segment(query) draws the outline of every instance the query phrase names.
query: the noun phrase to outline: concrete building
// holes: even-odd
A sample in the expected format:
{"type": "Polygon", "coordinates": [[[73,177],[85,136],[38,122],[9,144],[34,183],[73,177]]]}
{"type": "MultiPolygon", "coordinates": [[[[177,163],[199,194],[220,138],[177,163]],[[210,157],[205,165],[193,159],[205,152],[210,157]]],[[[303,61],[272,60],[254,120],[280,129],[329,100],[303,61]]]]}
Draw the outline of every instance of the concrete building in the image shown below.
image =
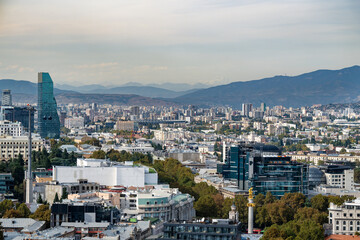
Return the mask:
{"type": "Polygon", "coordinates": [[[161,189],[154,189],[122,192],[120,196],[120,203],[122,211],[122,219],[128,219],[140,215],[146,218],[158,218],[164,221],[169,221],[174,219],[181,220],[190,221],[195,215],[195,211],[193,207],[193,204],[195,200],[191,195],[187,194],[183,194],[176,189],[163,188],[161,189]]]}
{"type": "Polygon", "coordinates": [[[349,190],[354,190],[354,170],[353,168],[349,166],[335,165],[325,165],[327,166],[322,166],[319,168],[325,172],[326,182],[327,185],[333,186],[349,190]]]}
{"type": "Polygon", "coordinates": [[[84,118],[82,117],[74,117],[72,118],[65,118],[64,122],[64,126],[69,129],[76,128],[84,128],[85,124],[84,123],[84,118]]]}
{"type": "MultiPolygon", "coordinates": [[[[17,158],[20,154],[22,155],[24,160],[28,160],[28,137],[26,136],[0,136],[0,160],[9,160],[13,158],[17,158]]],[[[43,147],[43,142],[41,138],[34,136],[32,138],[32,150],[35,151],[41,151],[43,147]]]]}
{"type": "Polygon", "coordinates": [[[46,184],[45,187],[45,198],[47,202],[52,203],[53,203],[54,198],[57,193],[60,199],[64,192],[68,194],[76,194],[88,192],[92,192],[99,191],[101,186],[97,183],[93,182],[89,182],[85,179],[79,179],[77,182],[60,184],[56,182],[51,182],[50,184],[46,184]]]}
{"type": "Polygon", "coordinates": [[[115,130],[132,131],[134,131],[134,125],[135,127],[134,121],[119,121],[121,120],[117,121],[114,127],[115,130]]]}
{"type": "Polygon", "coordinates": [[[329,212],[329,222],[332,226],[332,234],[353,235],[357,232],[360,232],[360,199],[358,198],[351,202],[345,202],[343,205],[339,206],[333,203],[330,203],[329,212]]]}
{"type": "Polygon", "coordinates": [[[19,122],[12,122],[8,121],[4,120],[6,121],[0,121],[0,136],[22,136],[24,133],[24,129],[21,123],[19,122]]]}
{"type": "Polygon", "coordinates": [[[90,182],[96,182],[101,185],[110,186],[119,186],[119,185],[127,187],[132,186],[139,187],[143,187],[146,185],[157,185],[158,181],[158,176],[155,170],[145,166],[133,165],[133,162],[127,162],[124,164],[113,164],[106,160],[96,159],[78,159],[77,166],[73,167],[65,166],[54,166],[53,175],[53,180],[57,181],[60,183],[69,183],[76,182],[80,179],[86,179],[90,182]]]}
{"type": "Polygon", "coordinates": [[[4,89],[2,92],[2,98],[1,105],[4,106],[12,106],[12,99],[11,90],[7,89],[4,89]]]}

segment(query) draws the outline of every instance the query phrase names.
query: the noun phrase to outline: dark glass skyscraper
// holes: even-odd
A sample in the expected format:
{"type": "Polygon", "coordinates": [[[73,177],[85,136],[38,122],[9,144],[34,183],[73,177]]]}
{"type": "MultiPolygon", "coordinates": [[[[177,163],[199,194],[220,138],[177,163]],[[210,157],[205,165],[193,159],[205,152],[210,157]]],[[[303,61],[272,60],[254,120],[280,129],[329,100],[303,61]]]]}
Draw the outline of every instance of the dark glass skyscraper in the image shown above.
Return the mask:
{"type": "Polygon", "coordinates": [[[48,73],[39,72],[38,75],[38,131],[42,138],[60,138],[60,124],[59,117],[57,111],[57,106],[55,98],[53,92],[53,81],[48,73]]]}

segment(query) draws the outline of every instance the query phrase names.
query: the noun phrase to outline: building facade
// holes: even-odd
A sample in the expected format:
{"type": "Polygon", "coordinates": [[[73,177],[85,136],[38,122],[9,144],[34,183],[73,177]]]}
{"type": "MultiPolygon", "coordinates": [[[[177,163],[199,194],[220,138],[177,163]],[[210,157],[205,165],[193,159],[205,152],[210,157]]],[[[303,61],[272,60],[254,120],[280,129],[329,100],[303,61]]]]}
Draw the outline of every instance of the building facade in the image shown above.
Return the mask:
{"type": "Polygon", "coordinates": [[[1,121],[0,122],[0,136],[19,136],[23,135],[24,131],[24,129],[21,123],[19,122],[1,121]]]}
{"type": "Polygon", "coordinates": [[[54,166],[53,173],[53,180],[57,181],[60,183],[69,183],[76,182],[80,179],[86,179],[90,182],[96,182],[101,185],[110,186],[123,186],[128,187],[132,186],[137,187],[143,187],[146,185],[156,185],[158,182],[158,176],[155,170],[145,166],[141,166],[133,165],[133,162],[122,164],[113,164],[105,160],[97,159],[91,159],[89,160],[83,159],[78,161],[78,165],[73,167],[67,166],[54,166]]]}
{"type": "Polygon", "coordinates": [[[64,123],[66,128],[70,129],[75,128],[84,128],[85,124],[84,123],[84,118],[82,117],[75,117],[73,118],[65,118],[64,123]]]}
{"type": "Polygon", "coordinates": [[[345,202],[343,205],[339,206],[333,203],[330,203],[329,212],[329,222],[332,226],[332,234],[347,235],[353,235],[357,232],[360,232],[360,199],[358,198],[351,202],[345,202]]]}
{"type": "Polygon", "coordinates": [[[57,104],[54,96],[53,89],[53,82],[49,74],[49,73],[40,72],[38,75],[38,131],[42,138],[60,138],[60,122],[59,117],[57,111],[57,104]]]}
{"type": "Polygon", "coordinates": [[[11,174],[12,173],[0,173],[0,194],[9,194],[13,193],[14,187],[14,179],[11,174]]]}
{"type": "MultiPolygon", "coordinates": [[[[8,106],[10,107],[1,107],[0,120],[7,120],[13,122],[21,122],[23,127],[24,127],[25,131],[28,131],[29,125],[29,112],[27,108],[21,107],[12,107],[8,106]]],[[[34,132],[34,111],[31,111],[31,120],[30,118],[31,124],[31,131],[34,132]]]]}
{"type": "Polygon", "coordinates": [[[193,204],[195,200],[191,195],[187,194],[183,194],[176,189],[165,188],[167,189],[155,189],[139,191],[128,191],[120,193],[120,205],[122,209],[122,215],[127,218],[136,216],[140,215],[145,218],[157,218],[163,221],[169,221],[175,219],[179,221],[181,220],[188,221],[192,220],[195,216],[195,211],[193,207],[193,204]]]}
{"type": "Polygon", "coordinates": [[[4,89],[2,92],[2,98],[1,105],[4,106],[12,106],[12,99],[11,90],[7,89],[4,89]]]}
{"type": "Polygon", "coordinates": [[[279,197],[283,196],[285,193],[300,192],[306,195],[308,194],[308,165],[291,161],[291,158],[286,156],[282,156],[280,151],[277,147],[269,145],[253,144],[246,144],[244,143],[237,146],[232,146],[227,150],[225,162],[217,165],[218,171],[225,179],[230,180],[237,184],[238,188],[241,190],[247,190],[252,187],[256,194],[261,193],[265,195],[267,192],[271,192],[274,196],[279,197]]]}
{"type": "MultiPolygon", "coordinates": [[[[15,158],[17,158],[20,154],[22,155],[24,160],[28,160],[28,136],[20,136],[16,137],[12,136],[0,136],[0,160],[5,161],[15,158]]],[[[35,151],[41,151],[43,147],[43,142],[41,138],[34,136],[32,138],[32,150],[35,151]]]]}
{"type": "Polygon", "coordinates": [[[214,219],[211,223],[197,222],[172,222],[164,223],[164,233],[163,237],[158,239],[208,239],[231,240],[241,240],[241,223],[233,223],[228,220],[222,219],[214,219]]]}
{"type": "Polygon", "coordinates": [[[115,130],[132,131],[134,131],[135,126],[134,121],[119,121],[121,120],[117,121],[114,127],[115,130]]]}

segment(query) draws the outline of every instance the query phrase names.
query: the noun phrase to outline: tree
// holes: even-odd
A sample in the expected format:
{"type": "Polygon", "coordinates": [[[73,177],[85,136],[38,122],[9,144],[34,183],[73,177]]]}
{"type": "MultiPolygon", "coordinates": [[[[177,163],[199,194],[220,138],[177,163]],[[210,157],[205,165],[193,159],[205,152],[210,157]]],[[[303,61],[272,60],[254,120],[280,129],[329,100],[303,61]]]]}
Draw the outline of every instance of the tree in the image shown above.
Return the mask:
{"type": "Polygon", "coordinates": [[[285,193],[283,197],[279,200],[283,202],[292,209],[296,211],[299,208],[305,207],[304,206],[306,200],[306,196],[304,194],[300,193],[285,193]]]}
{"type": "Polygon", "coordinates": [[[14,209],[11,209],[7,210],[3,216],[3,218],[18,218],[22,217],[19,211],[14,209]]]}
{"type": "Polygon", "coordinates": [[[63,188],[61,199],[62,200],[69,198],[68,197],[68,193],[66,189],[67,188],[63,188]]]}
{"type": "Polygon", "coordinates": [[[276,197],[272,195],[272,194],[271,192],[267,192],[266,195],[264,203],[266,204],[270,203],[274,203],[276,201],[276,197]]]}
{"type": "Polygon", "coordinates": [[[217,207],[215,202],[211,195],[204,195],[206,196],[201,196],[195,203],[194,207],[196,211],[196,215],[200,217],[216,217],[217,213],[217,207]]]}
{"type": "Polygon", "coordinates": [[[279,201],[266,205],[268,206],[267,210],[272,223],[280,225],[285,223],[288,222],[293,219],[294,214],[294,210],[283,202],[284,201],[279,201]]]}
{"type": "Polygon", "coordinates": [[[345,148],[343,148],[340,150],[340,154],[345,154],[347,152],[345,148]]]}
{"type": "Polygon", "coordinates": [[[106,157],[106,153],[104,151],[100,150],[96,151],[95,150],[91,156],[91,158],[100,159],[105,159],[106,157]]]}
{"type": "Polygon", "coordinates": [[[12,201],[7,199],[3,200],[0,204],[0,211],[2,217],[6,211],[12,209],[13,209],[14,205],[12,201]]]}
{"type": "Polygon", "coordinates": [[[31,213],[29,209],[25,203],[23,203],[19,205],[16,210],[18,211],[22,219],[23,218],[27,218],[29,217],[31,213]]]}
{"type": "Polygon", "coordinates": [[[294,217],[294,220],[299,221],[313,220],[315,222],[321,225],[322,225],[327,222],[327,213],[323,212],[321,212],[318,210],[313,208],[307,207],[303,208],[299,208],[294,217]]]}
{"type": "Polygon", "coordinates": [[[37,208],[37,209],[34,213],[30,215],[30,218],[32,218],[39,221],[46,221],[48,223],[50,222],[51,210],[50,211],[49,205],[42,205],[37,208]]]}
{"type": "Polygon", "coordinates": [[[37,200],[37,201],[38,204],[42,204],[43,202],[43,200],[41,194],[39,194],[37,200]]]}
{"type": "Polygon", "coordinates": [[[56,192],[53,202],[53,203],[57,203],[61,201],[60,200],[57,192],[56,192]]]}
{"type": "Polygon", "coordinates": [[[310,199],[311,203],[311,206],[316,209],[322,212],[326,212],[329,205],[328,197],[321,195],[323,194],[319,194],[310,199]]]}

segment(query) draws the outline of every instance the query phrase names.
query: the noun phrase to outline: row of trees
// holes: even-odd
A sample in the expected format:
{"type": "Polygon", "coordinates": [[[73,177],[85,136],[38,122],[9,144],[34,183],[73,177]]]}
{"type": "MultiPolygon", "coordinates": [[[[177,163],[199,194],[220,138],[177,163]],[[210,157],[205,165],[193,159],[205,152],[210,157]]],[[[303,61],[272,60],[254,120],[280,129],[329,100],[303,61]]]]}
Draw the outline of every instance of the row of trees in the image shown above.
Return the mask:
{"type": "Polygon", "coordinates": [[[29,209],[26,205],[25,203],[17,203],[16,205],[10,200],[3,200],[0,204],[0,214],[2,218],[32,218],[36,220],[42,221],[46,221],[46,222],[49,227],[50,221],[51,211],[49,207],[49,205],[45,204],[39,206],[36,211],[32,214],[31,213],[29,209]]]}
{"type": "MultiPolygon", "coordinates": [[[[328,207],[330,202],[340,205],[354,198],[349,196],[324,196],[319,194],[310,200],[302,193],[287,193],[282,198],[278,199],[269,192],[265,196],[262,194],[257,194],[254,199],[255,206],[254,211],[256,228],[266,229],[263,240],[278,239],[323,239],[323,229],[322,225],[327,222],[328,212],[328,207]]],[[[194,207],[196,211],[197,217],[227,218],[232,204],[234,203],[239,213],[239,220],[243,223],[243,227],[246,228],[248,221],[248,199],[244,196],[236,196],[235,199],[225,198],[213,187],[204,182],[198,183],[194,183],[194,175],[189,168],[184,167],[180,162],[174,159],[167,159],[164,161],[154,161],[153,167],[157,170],[160,182],[165,183],[169,183],[171,187],[179,188],[180,192],[191,194],[195,199],[194,207]]]]}
{"type": "Polygon", "coordinates": [[[107,158],[111,160],[112,161],[118,162],[133,161],[134,163],[138,163],[146,165],[151,165],[153,161],[152,155],[150,153],[146,154],[136,152],[134,153],[130,153],[126,151],[122,150],[123,151],[119,151],[112,149],[111,150],[107,152],[107,153],[102,150],[94,151],[92,155],[91,156],[92,158],[103,159],[107,158]]]}

